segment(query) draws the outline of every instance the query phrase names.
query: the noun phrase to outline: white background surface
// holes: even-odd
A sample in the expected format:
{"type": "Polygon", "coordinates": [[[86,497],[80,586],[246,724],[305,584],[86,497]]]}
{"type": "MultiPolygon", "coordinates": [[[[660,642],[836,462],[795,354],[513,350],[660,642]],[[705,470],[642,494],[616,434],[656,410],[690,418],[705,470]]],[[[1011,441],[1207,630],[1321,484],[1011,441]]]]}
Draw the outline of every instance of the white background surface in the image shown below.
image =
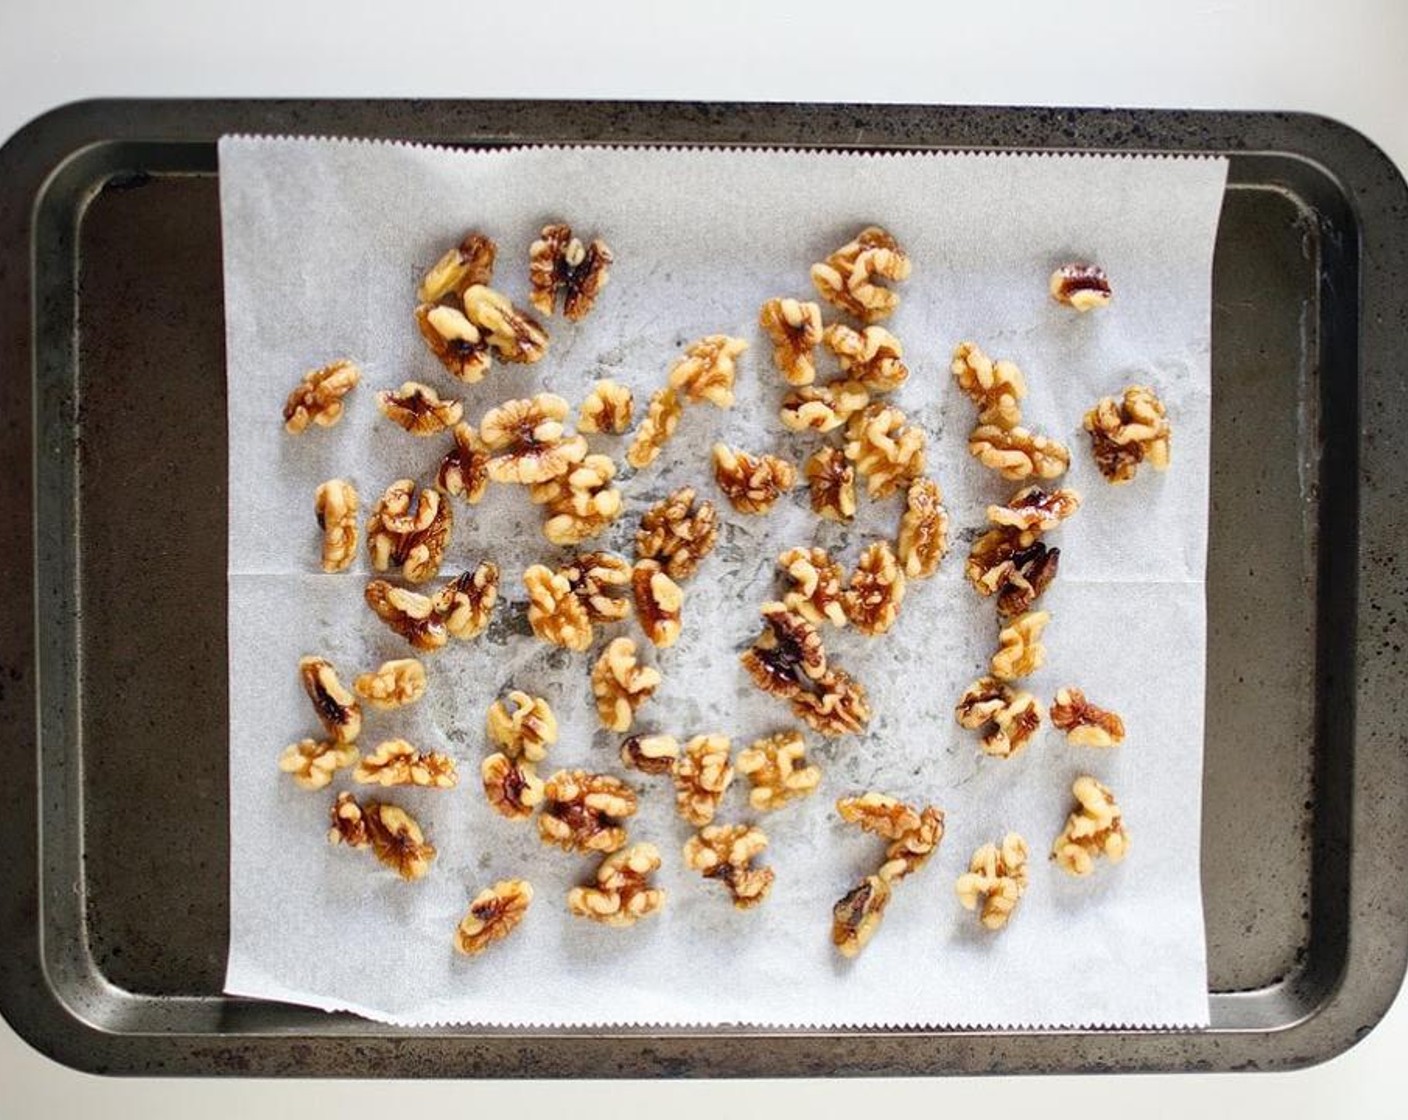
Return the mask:
{"type": "MultiPolygon", "coordinates": [[[[651,0],[615,4],[609,17],[582,3],[420,5],[394,17],[372,3],[245,0],[238,4],[0,0],[0,138],[49,107],[89,96],[574,96],[1141,106],[1305,110],[1337,117],[1369,135],[1403,168],[1408,167],[1407,6],[1397,0],[1194,3],[1155,5],[893,3],[872,7],[819,0],[793,5],[727,0],[676,5],[651,0]],[[884,13],[867,26],[857,12],[884,13]]],[[[1377,1030],[1349,1053],[1315,1070],[1289,1074],[822,1082],[463,1084],[103,1080],[68,1072],[40,1057],[0,1024],[0,1118],[89,1113],[117,1118],[295,1116],[387,1110],[423,1116],[530,1109],[546,1117],[571,1108],[619,1117],[667,1112],[679,1118],[802,1114],[812,1118],[965,1110],[991,1115],[1057,1115],[1096,1105],[1102,1113],[1148,1117],[1251,1108],[1285,1119],[1400,1115],[1408,1086],[1408,1009],[1401,998],[1377,1030]]]]}

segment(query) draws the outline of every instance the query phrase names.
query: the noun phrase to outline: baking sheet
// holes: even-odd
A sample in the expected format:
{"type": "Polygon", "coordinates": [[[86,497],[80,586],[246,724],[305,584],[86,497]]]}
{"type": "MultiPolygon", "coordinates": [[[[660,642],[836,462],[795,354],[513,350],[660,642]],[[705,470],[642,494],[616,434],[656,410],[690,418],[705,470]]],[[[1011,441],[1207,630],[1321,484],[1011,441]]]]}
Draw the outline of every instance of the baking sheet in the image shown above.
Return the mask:
{"type": "MultiPolygon", "coordinates": [[[[363,1012],[392,1022],[1202,1026],[1208,1015],[1198,879],[1207,479],[1209,276],[1223,161],[542,149],[468,153],[340,142],[223,140],[221,160],[230,387],[231,939],[227,991],[363,1012]],[[323,477],[351,477],[368,505],[393,477],[430,478],[443,444],[410,438],[377,415],[371,391],[411,376],[461,396],[420,342],[409,314],[419,273],[471,225],[496,236],[504,250],[495,285],[524,300],[527,243],[543,221],[560,216],[612,243],[619,261],[595,315],[576,327],[553,320],[550,356],[537,366],[501,368],[463,394],[468,414],[544,387],[577,401],[594,377],[614,376],[645,397],[685,340],[720,330],[750,338],[733,412],[693,408],[660,463],[623,483],[629,511],[606,541],[625,549],[636,515],[673,486],[691,481],[711,497],[706,451],[713,439],[804,456],[817,441],[784,433],[773,417],[782,391],[754,318],[767,295],[808,293],[807,266],[872,220],[895,231],[916,264],[891,328],[904,341],[912,379],[894,398],[930,432],[930,469],[945,488],[958,542],[938,579],[912,585],[896,630],[872,643],[853,633],[827,634],[833,657],[870,687],[875,716],[865,736],[829,743],[807,736],[825,775],[820,795],[763,819],[779,882],[761,910],[735,913],[718,887],[681,868],[677,850],[688,833],[660,779],[639,778],[644,803],[631,831],[662,848],[665,912],[627,932],[594,927],[566,915],[562,895],[593,863],[540,845],[532,828],[495,817],[477,786],[484,708],[508,684],[547,694],[563,726],[548,764],[617,770],[616,737],[595,732],[585,657],[550,649],[521,633],[522,567],[565,555],[540,538],[540,512],[508,487],[458,514],[447,574],[488,555],[504,568],[507,603],[490,635],[430,656],[431,695],[408,713],[368,713],[364,747],[394,735],[460,757],[465,779],[453,793],[399,792],[442,853],[429,879],[409,885],[322,838],[331,794],[298,791],[273,765],[282,745],[317,731],[294,671],[303,652],[325,652],[349,676],[405,649],[361,605],[365,560],[349,575],[320,574],[310,495],[323,477]],[[1124,713],[1131,737],[1119,752],[1081,752],[1050,733],[1016,761],[985,759],[951,717],[952,702],[985,663],[996,629],[992,611],[961,582],[961,555],[987,504],[1012,490],[965,455],[972,410],[946,374],[951,344],[968,336],[1027,371],[1029,423],[1074,445],[1070,483],[1086,494],[1086,508],[1059,533],[1063,572],[1047,596],[1049,665],[1030,684],[1044,700],[1068,682],[1124,713]],[[872,786],[946,809],[949,835],[928,868],[901,886],[880,933],[856,963],[840,962],[828,942],[830,904],[878,860],[880,844],[835,821],[834,797],[872,786]],[[1174,469],[1119,490],[1104,486],[1077,437],[1080,413],[1099,395],[1144,378],[1159,386],[1174,422],[1174,469]],[[1083,770],[1099,775],[1120,797],[1135,845],[1128,861],[1077,883],[1040,860],[1069,808],[1069,780],[1083,770]],[[974,847],[1014,827],[1035,852],[1032,885],[1010,928],[993,938],[953,901],[952,884],[974,847]],[[531,878],[539,895],[522,929],[478,961],[458,958],[449,947],[454,925],[478,887],[513,873],[531,878]],[[282,397],[303,369],[348,353],[367,373],[340,426],[290,438],[277,423],[282,397]],[[1045,297],[1049,268],[1075,256],[1099,260],[1115,278],[1115,305],[1078,318],[1045,297]]],[[[850,565],[866,539],[894,533],[900,500],[869,504],[851,529],[816,524],[800,490],[765,519],[725,513],[721,547],[686,591],[686,637],[657,657],[666,682],[639,722],[679,734],[726,730],[738,746],[789,723],[787,709],[745,685],[735,654],[757,630],[756,605],[777,593],[772,558],[785,546],[818,540],[850,565]]],[[[750,819],[740,781],[719,819],[750,819]]],[[[624,440],[593,441],[619,458],[624,440]]]]}

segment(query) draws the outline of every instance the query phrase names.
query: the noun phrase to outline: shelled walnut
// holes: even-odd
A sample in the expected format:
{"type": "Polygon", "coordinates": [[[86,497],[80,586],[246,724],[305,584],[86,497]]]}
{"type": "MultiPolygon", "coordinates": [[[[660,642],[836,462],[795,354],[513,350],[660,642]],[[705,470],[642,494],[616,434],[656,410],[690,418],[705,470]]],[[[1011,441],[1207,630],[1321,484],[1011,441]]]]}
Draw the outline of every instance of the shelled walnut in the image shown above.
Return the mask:
{"type": "Polygon", "coordinates": [[[724,409],[731,408],[735,400],[733,389],[736,372],[735,359],[747,349],[748,345],[744,340],[723,335],[710,335],[691,343],[671,367],[667,378],[670,388],[691,402],[707,402],[724,409]]]}
{"type": "Polygon", "coordinates": [[[918,830],[922,824],[919,811],[891,796],[875,791],[868,791],[863,794],[843,797],[837,800],[836,807],[839,816],[847,823],[857,825],[864,831],[891,841],[899,840],[907,834],[918,830]]]}
{"type": "Polygon", "coordinates": [[[315,493],[315,517],[322,534],[322,567],[325,572],[333,573],[345,570],[355,558],[358,539],[358,496],[354,487],[346,480],[332,479],[320,484],[315,493]]]}
{"type": "Polygon", "coordinates": [[[842,323],[833,323],[824,330],[823,342],[836,357],[847,378],[870,391],[882,393],[896,390],[908,379],[909,371],[903,361],[903,346],[891,332],[875,324],[859,331],[842,323]]]}
{"type": "Polygon", "coordinates": [[[607,284],[614,255],[605,242],[598,237],[585,246],[573,233],[570,226],[564,223],[554,223],[542,227],[539,238],[530,245],[529,256],[530,301],[537,310],[550,317],[554,312],[558,293],[562,292],[564,317],[570,321],[579,321],[590,312],[600,292],[607,284]]]}
{"type": "Polygon", "coordinates": [[[486,628],[497,600],[499,570],[491,562],[481,562],[475,569],[467,571],[450,581],[433,596],[429,597],[375,579],[366,586],[365,600],[374,613],[390,628],[417,648],[427,652],[442,648],[450,637],[467,640],[477,636],[486,628]]]}
{"type": "Polygon", "coordinates": [[[305,739],[289,746],[281,753],[278,764],[281,771],[292,775],[295,782],[303,789],[316,790],[324,788],[331,782],[336,771],[355,765],[359,757],[359,752],[355,745],[309,739],[305,739]]]}
{"type": "Polygon", "coordinates": [[[796,483],[796,469],[791,463],[770,454],[755,456],[720,442],[713,446],[714,475],[719,488],[738,512],[746,514],[763,514],[770,510],[783,493],[796,483]]]}
{"type": "Polygon", "coordinates": [[[1051,584],[1059,569],[1060,550],[1046,545],[1029,532],[1002,526],[987,531],[975,540],[965,565],[965,576],[982,597],[997,595],[999,612],[1004,618],[1018,615],[1029,609],[1051,584]]]}
{"type": "Polygon", "coordinates": [[[824,678],[827,671],[827,657],[820,635],[814,626],[779,602],[770,602],[761,608],[765,628],[754,642],[740,657],[741,662],[760,690],[790,700],[815,682],[824,678]]]}
{"type": "Polygon", "coordinates": [[[449,373],[462,382],[471,385],[482,380],[491,368],[492,357],[486,333],[480,330],[460,308],[446,304],[421,303],[415,310],[416,323],[422,337],[431,351],[449,373]]]}
{"type": "Polygon", "coordinates": [[[847,460],[841,448],[828,447],[818,451],[807,460],[804,470],[809,483],[811,506],[814,512],[827,519],[847,523],[854,517],[857,507],[854,466],[847,460]]]}
{"type": "Polygon", "coordinates": [[[542,327],[533,318],[517,308],[502,294],[484,285],[472,285],[465,290],[463,297],[465,315],[479,330],[500,360],[510,363],[535,363],[545,355],[548,344],[547,336],[542,327]]]}
{"type": "Polygon", "coordinates": [[[785,731],[758,740],[738,754],[736,770],[745,777],[750,785],[749,802],[753,809],[760,812],[773,811],[794,800],[808,796],[816,790],[821,780],[820,768],[807,762],[803,736],[795,731],[785,731]]]}
{"type": "Polygon", "coordinates": [[[872,226],[861,231],[856,238],[828,256],[825,261],[812,266],[811,277],[818,292],[827,302],[867,323],[887,318],[899,304],[899,295],[877,283],[877,279],[901,282],[910,276],[910,261],[893,237],[881,227],[872,226]]]}
{"type": "Polygon", "coordinates": [[[1122,718],[1114,712],[1105,710],[1089,702],[1081,690],[1074,688],[1062,688],[1057,693],[1050,712],[1053,725],[1066,733],[1067,742],[1072,745],[1100,748],[1116,746],[1122,742],[1126,734],[1122,718]]]}
{"type": "Polygon", "coordinates": [[[462,422],[455,425],[453,430],[454,446],[446,453],[438,467],[436,482],[437,489],[450,496],[463,497],[471,504],[477,504],[487,490],[489,454],[473,425],[462,422]]]}
{"type": "Polygon", "coordinates": [[[1021,422],[1021,401],[1027,393],[1023,375],[1015,364],[1007,361],[993,362],[974,342],[962,342],[955,348],[950,369],[960,389],[978,406],[978,425],[990,425],[1002,430],[1014,430],[1021,422]]]}
{"type": "Polygon", "coordinates": [[[686,866],[701,873],[704,878],[719,881],[726,887],[736,908],[746,910],[758,905],[766,899],[776,875],[772,868],[754,868],[753,863],[767,847],[768,838],[762,830],[754,826],[736,824],[705,826],[685,842],[682,855],[686,866]]]}
{"type": "Polygon", "coordinates": [[[841,604],[846,616],[860,632],[868,636],[878,636],[888,632],[896,620],[906,589],[905,576],[888,542],[883,539],[871,543],[864,549],[841,597],[841,604]]]}
{"type": "Polygon", "coordinates": [[[424,695],[427,685],[425,669],[414,657],[384,661],[376,671],[358,675],[354,681],[354,691],[374,708],[381,710],[393,710],[419,701],[424,695]]]}
{"type": "Polygon", "coordinates": [[[674,434],[682,414],[682,404],[674,389],[666,387],[654,392],[648,401],[647,412],[626,452],[627,463],[634,468],[642,469],[654,462],[667,442],[674,434]]]}
{"type": "Polygon", "coordinates": [[[926,806],[920,811],[918,825],[892,840],[886,849],[884,861],[877,873],[881,879],[891,883],[896,883],[921,869],[935,852],[944,835],[944,813],[933,806],[926,806]]]}
{"type": "Polygon", "coordinates": [[[539,836],[543,842],[576,852],[613,852],[623,847],[627,839],[627,829],[622,823],[637,812],[637,798],[630,786],[613,776],[577,770],[560,770],[551,776],[544,785],[543,807],[538,819],[539,836]]]}
{"type": "Polygon", "coordinates": [[[674,490],[666,499],[652,507],[643,514],[635,539],[638,558],[662,561],[665,573],[672,579],[677,581],[692,577],[702,560],[715,548],[718,534],[717,515],[714,504],[707,500],[695,504],[695,491],[690,487],[674,490]]]}
{"type": "Polygon", "coordinates": [[[667,648],[674,645],[681,634],[682,590],[663,570],[656,560],[640,560],[634,567],[632,583],[637,618],[646,637],[658,648],[667,648]]]}
{"type": "Polygon", "coordinates": [[[485,413],[480,424],[479,437],[491,455],[486,467],[489,477],[496,482],[529,484],[546,482],[567,473],[585,458],[587,450],[585,437],[565,432],[563,422],[569,411],[568,403],[558,395],[541,393],[530,399],[509,400],[485,413]]]}
{"type": "Polygon", "coordinates": [[[1048,492],[1037,486],[1029,486],[1018,491],[1004,505],[989,505],[986,510],[989,521],[995,526],[1014,529],[1029,535],[1045,533],[1055,528],[1079,509],[1081,498],[1076,491],[1064,488],[1048,492]]]}
{"type": "Polygon", "coordinates": [[[774,364],[789,385],[802,386],[812,384],[816,374],[814,358],[815,349],[822,337],[821,308],[814,302],[785,298],[772,298],[765,302],[760,310],[759,324],[772,340],[774,364]]]}
{"type": "Polygon", "coordinates": [[[730,760],[731,740],[722,734],[706,734],[694,737],[685,745],[673,769],[677,810],[682,818],[697,828],[712,822],[723,797],[734,778],[734,769],[730,760]]]}
{"type": "Polygon", "coordinates": [[[340,359],[324,367],[307,372],[288,396],[283,411],[284,427],[290,434],[300,434],[311,424],[323,427],[335,425],[341,419],[344,409],[343,398],[356,387],[360,379],[360,370],[350,360],[340,359]]]}
{"type": "Polygon", "coordinates": [[[867,478],[867,493],[872,498],[885,498],[925,472],[926,438],[922,429],[908,423],[904,413],[892,405],[873,403],[853,417],[848,423],[845,454],[856,466],[859,473],[867,478]]]}
{"type": "Polygon", "coordinates": [[[323,657],[305,656],[299,662],[300,679],[317,717],[331,740],[339,744],[354,743],[361,731],[362,719],[360,705],[355,696],[342,685],[332,664],[323,657]]]}
{"type": "MultiPolygon", "coordinates": [[[[944,813],[934,806],[925,806],[921,811],[875,790],[861,795],[840,798],[836,803],[838,813],[844,821],[859,825],[863,830],[888,840],[883,862],[868,882],[890,888],[923,867],[936,851],[944,835],[944,813]]],[[[838,923],[834,930],[838,935],[845,932],[841,923],[842,907],[852,896],[848,895],[837,908],[838,923]]],[[[845,953],[848,941],[837,935],[835,942],[845,953]]],[[[863,938],[853,949],[857,950],[865,944],[863,938]]],[[[844,923],[848,928],[856,923],[844,923]]]]}
{"type": "Polygon", "coordinates": [[[1134,478],[1141,463],[1146,462],[1156,470],[1166,470],[1169,463],[1170,427],[1164,405],[1149,387],[1127,386],[1121,399],[1104,397],[1084,417],[1083,426],[1090,435],[1094,459],[1103,476],[1112,484],[1125,484],[1134,478]]]}
{"type": "Polygon", "coordinates": [[[906,493],[906,508],[901,517],[897,540],[897,553],[904,575],[913,579],[927,579],[935,574],[947,551],[949,522],[940,487],[932,478],[920,477],[911,482],[906,493]]]}
{"type": "Polygon", "coordinates": [[[1121,811],[1109,789],[1090,776],[1080,776],[1073,782],[1072,791],[1078,806],[1068,817],[1065,826],[1053,845],[1052,858],[1062,869],[1075,876],[1084,876],[1093,872],[1096,859],[1103,856],[1113,863],[1121,861],[1128,852],[1129,842],[1121,811]]]}
{"type": "Polygon", "coordinates": [[[462,295],[467,288],[476,284],[490,284],[498,248],[493,240],[475,231],[469,231],[456,248],[449,249],[426,273],[417,290],[417,298],[423,303],[434,304],[451,295],[462,295]]]}
{"type": "Polygon", "coordinates": [[[672,774],[680,750],[678,741],[673,736],[662,734],[634,735],[624,740],[620,748],[620,759],[627,768],[656,776],[672,774]]]}
{"type": "Polygon", "coordinates": [[[515,759],[502,752],[496,752],[486,757],[481,764],[481,781],[488,803],[499,815],[511,820],[526,820],[544,799],[544,785],[532,764],[521,758],[515,759]]]}
{"type": "Polygon", "coordinates": [[[1036,671],[1045,662],[1045,648],[1041,641],[1041,635],[1050,618],[1049,613],[1028,611],[1014,618],[999,633],[999,648],[992,656],[990,666],[992,675],[1003,681],[1010,681],[1027,676],[1036,671]]]}
{"type": "Polygon", "coordinates": [[[473,956],[481,953],[492,944],[508,936],[524,918],[533,898],[533,889],[528,881],[521,879],[500,880],[475,896],[455,932],[455,947],[462,954],[473,956]]]}
{"type": "Polygon", "coordinates": [[[581,405],[579,413],[578,430],[585,433],[620,434],[629,429],[632,420],[634,404],[632,394],[629,388],[609,379],[602,379],[596,381],[581,405]]]}
{"type": "Polygon", "coordinates": [[[981,748],[989,756],[1005,758],[1012,757],[1024,750],[1040,727],[1043,717],[1041,706],[1032,694],[1014,689],[992,676],[983,676],[969,686],[955,707],[955,716],[960,726],[981,732],[981,748]]]}
{"type": "Polygon", "coordinates": [[[530,762],[538,762],[545,758],[548,748],[558,741],[558,726],[556,718],[546,699],[518,690],[511,690],[505,699],[497,699],[489,707],[486,718],[488,737],[511,759],[522,758],[530,762]]]}
{"type": "Polygon", "coordinates": [[[875,875],[869,875],[855,888],[842,897],[833,908],[832,939],[834,945],[843,956],[853,958],[868,944],[878,930],[893,893],[890,884],[875,875]]]}
{"type": "Polygon", "coordinates": [[[443,495],[433,489],[420,489],[418,497],[414,480],[408,478],[394,481],[378,500],[369,518],[367,528],[367,547],[373,569],[381,573],[398,566],[406,580],[412,583],[424,582],[437,574],[450,536],[453,522],[452,508],[443,495]]]}
{"type": "Polygon", "coordinates": [[[573,593],[586,611],[588,619],[594,623],[608,623],[622,620],[630,616],[631,600],[625,594],[632,584],[632,566],[625,558],[609,552],[594,551],[579,554],[568,564],[558,570],[558,574],[567,578],[573,593]]]}
{"type": "Polygon", "coordinates": [[[528,620],[533,633],[542,640],[578,652],[589,649],[593,636],[592,623],[586,609],[578,598],[567,576],[536,563],[523,572],[523,581],[529,597],[528,620]]]}
{"type": "Polygon", "coordinates": [[[629,730],[635,713],[653,694],[661,682],[660,674],[655,668],[638,663],[635,642],[627,638],[617,638],[612,641],[601,654],[592,670],[592,687],[600,723],[608,730],[624,732],[629,730]]]}
{"type": "Polygon", "coordinates": [[[969,451],[984,466],[996,471],[1005,479],[1019,481],[1032,477],[1043,479],[1057,478],[1068,469],[1070,458],[1069,450],[1056,440],[1036,434],[1023,427],[1003,429],[994,425],[980,425],[971,432],[969,439],[969,451]]]}
{"type": "Polygon", "coordinates": [[[376,396],[378,408],[384,416],[410,434],[421,437],[436,435],[452,428],[462,420],[463,406],[459,400],[442,399],[433,388],[414,381],[406,381],[397,389],[380,390],[376,396]]]}
{"type": "Polygon", "coordinates": [[[436,855],[436,849],[427,842],[419,825],[413,817],[397,806],[375,801],[359,804],[349,792],[341,792],[331,810],[332,826],[327,837],[332,844],[342,843],[354,848],[370,847],[378,860],[395,871],[405,880],[415,880],[424,876],[436,855]]]}
{"type": "Polygon", "coordinates": [[[374,784],[385,786],[409,785],[442,789],[451,788],[457,784],[458,776],[455,761],[447,755],[434,752],[422,752],[403,739],[392,739],[380,743],[372,753],[363,757],[354,771],[353,780],[361,784],[374,784]]]}
{"type": "Polygon", "coordinates": [[[567,895],[568,909],[572,914],[614,927],[629,927],[641,918],[658,911],[665,901],[665,890],[650,886],[649,877],[660,865],[660,856],[653,845],[642,843],[606,857],[594,873],[594,885],[572,888],[567,895]]]}
{"type": "Polygon", "coordinates": [[[792,581],[792,586],[782,598],[786,607],[811,623],[819,624],[828,622],[843,628],[847,622],[847,615],[843,605],[843,582],[845,574],[841,566],[830,558],[824,548],[791,548],[778,556],[778,564],[792,581]]]}
{"type": "Polygon", "coordinates": [[[968,872],[960,876],[956,883],[956,894],[962,906],[969,911],[977,909],[980,897],[982,901],[980,920],[985,929],[996,930],[1004,928],[1028,884],[1027,862],[1028,848],[1022,837],[1015,833],[1007,833],[1000,845],[984,844],[973,853],[968,872]]]}
{"type": "Polygon", "coordinates": [[[543,526],[544,535],[552,543],[562,545],[578,544],[603,532],[619,515],[623,507],[621,491],[611,486],[617,469],[611,459],[603,455],[588,455],[565,474],[530,486],[530,497],[533,502],[545,506],[548,516],[543,526]]]}
{"type": "Polygon", "coordinates": [[[841,427],[870,403],[868,390],[856,380],[838,379],[820,385],[812,384],[795,389],[785,396],[779,411],[779,419],[788,430],[826,433],[841,427]]]}
{"type": "Polygon", "coordinates": [[[867,693],[863,686],[843,670],[831,668],[816,682],[814,690],[801,692],[791,697],[790,702],[793,713],[822,735],[832,738],[860,732],[870,720],[871,712],[867,693]]]}
{"type": "Polygon", "coordinates": [[[1049,291],[1053,299],[1081,313],[1108,305],[1113,297],[1108,277],[1104,270],[1095,265],[1071,263],[1057,269],[1052,274],[1049,281],[1049,291]]]}

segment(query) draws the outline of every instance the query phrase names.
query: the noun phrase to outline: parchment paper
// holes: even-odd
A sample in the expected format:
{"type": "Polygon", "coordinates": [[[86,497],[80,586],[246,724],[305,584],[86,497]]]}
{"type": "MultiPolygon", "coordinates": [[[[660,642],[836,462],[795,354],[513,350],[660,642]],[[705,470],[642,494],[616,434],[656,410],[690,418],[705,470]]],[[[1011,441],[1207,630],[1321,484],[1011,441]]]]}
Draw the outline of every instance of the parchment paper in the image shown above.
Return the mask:
{"type": "MultiPolygon", "coordinates": [[[[535,148],[469,153],[357,142],[225,138],[219,148],[228,344],[231,907],[227,992],[341,1009],[396,1023],[1108,1026],[1195,1027],[1208,1022],[1199,860],[1208,479],[1210,265],[1226,167],[1218,160],[535,148]],[[417,440],[378,416],[374,390],[414,377],[466,402],[466,415],[545,388],[578,402],[596,377],[629,383],[641,407],[685,342],[712,331],[747,337],[734,411],[693,406],[659,463],[622,481],[628,512],[598,545],[627,552],[639,512],[682,483],[720,504],[721,545],[686,589],[684,638],[655,654],[629,622],[602,631],[635,635],[665,677],[637,728],[731,734],[736,748],[792,723],[785,706],[748,685],[736,657],[758,630],[757,606],[781,590],[773,560],[785,546],[821,542],[850,567],[867,539],[895,534],[901,499],[867,503],[851,528],[817,522],[800,487],[766,517],[738,516],[714,489],[707,456],[714,439],[803,459],[821,438],[786,434],[774,415],[784,390],[755,317],[769,295],[812,296],[807,267],[872,221],[893,231],[915,262],[890,328],[903,340],[912,377],[893,399],[929,432],[929,469],[946,491],[954,548],[935,580],[911,583],[897,627],[882,639],[827,630],[832,658],[868,685],[875,715],[864,736],[807,742],[825,774],[819,795],[762,818],[777,886],[759,910],[735,912],[722,889],[681,866],[686,835],[667,780],[627,774],[643,793],[631,835],[661,848],[664,912],[624,931],[570,917],[563,898],[596,862],[542,846],[532,825],[498,818],[478,783],[485,708],[508,685],[548,696],[562,733],[542,771],[575,766],[620,773],[617,736],[596,728],[585,657],[550,648],[526,634],[521,571],[569,555],[540,536],[541,513],[518,488],[495,486],[478,508],[458,503],[445,576],[488,556],[501,565],[506,602],[488,635],[427,656],[429,696],[401,713],[366,712],[363,748],[396,736],[458,757],[463,780],[453,792],[388,791],[419,818],[440,854],[427,879],[405,884],[366,854],[325,843],[328,807],[349,776],[314,794],[275,769],[283,746],[319,731],[295,674],[301,654],[329,655],[345,680],[409,649],[364,607],[365,553],[348,574],[322,575],[312,491],[325,477],[351,478],[368,508],[389,481],[410,474],[429,484],[447,440],[417,440]],[[952,345],[969,337],[1027,373],[1026,422],[1070,443],[1083,510],[1051,537],[1062,549],[1061,575],[1046,596],[1048,664],[1027,683],[1045,703],[1066,683],[1124,714],[1130,735],[1118,751],[1075,749],[1049,728],[1016,760],[987,759],[951,710],[994,648],[996,612],[961,580],[963,558],[989,504],[1014,490],[965,453],[974,411],[947,373],[952,345]],[[483,383],[465,388],[442,372],[413,327],[414,286],[425,268],[472,227],[501,244],[495,285],[526,305],[528,244],[544,221],[560,218],[611,243],[618,262],[594,313],[578,326],[552,319],[550,355],[536,366],[497,366],[483,383]],[[829,941],[831,904],[878,863],[883,843],[837,821],[834,799],[870,788],[946,810],[949,829],[937,857],[899,888],[880,932],[856,962],[839,959],[829,941]],[[1116,489],[1097,476],[1079,423],[1086,407],[1135,380],[1158,387],[1174,425],[1172,469],[1116,489]],[[1106,781],[1122,804],[1133,844],[1128,859],[1075,881],[1045,859],[1083,771],[1106,781]],[[1008,929],[992,935],[956,903],[953,886],[976,846],[1017,829],[1032,847],[1031,885],[1008,929]],[[521,929],[477,960],[455,954],[451,935],[474,892],[508,875],[529,878],[538,895],[521,929]],[[345,354],[366,373],[340,425],[291,437],[280,426],[282,399],[305,370],[345,354]],[[1111,307],[1080,317],[1047,297],[1049,271],[1072,258],[1102,263],[1116,288],[1111,307]]],[[[740,778],[718,819],[752,821],[740,778]]],[[[592,437],[593,446],[622,460],[626,439],[592,437]]]]}

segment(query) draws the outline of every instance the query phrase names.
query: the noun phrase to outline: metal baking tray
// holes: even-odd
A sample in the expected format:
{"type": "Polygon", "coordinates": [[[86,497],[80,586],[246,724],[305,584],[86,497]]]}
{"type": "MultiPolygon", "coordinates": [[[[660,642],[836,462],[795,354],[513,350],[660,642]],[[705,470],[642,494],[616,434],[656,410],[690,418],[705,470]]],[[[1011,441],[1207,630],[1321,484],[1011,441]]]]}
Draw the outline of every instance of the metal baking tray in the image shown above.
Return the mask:
{"type": "Polygon", "coordinates": [[[899,107],[512,102],[85,102],[41,117],[0,149],[0,813],[0,1011],[33,1046],[76,1068],[103,1073],[439,1076],[801,1075],[1286,1068],[1326,1059],[1353,1044],[1383,1015],[1400,985],[1408,944],[1408,749],[1398,707],[1408,687],[1401,649],[1408,621],[1408,476],[1401,436],[1408,414],[1403,382],[1408,303],[1408,189],[1391,163],[1360,134],[1321,118],[1269,114],[899,107]],[[468,145],[586,142],[1228,154],[1231,161],[1213,283],[1213,446],[1203,864],[1212,1024],[1207,1031],[560,1030],[410,1029],[221,995],[227,928],[224,345],[215,140],[224,132],[360,135],[468,145]]]}

